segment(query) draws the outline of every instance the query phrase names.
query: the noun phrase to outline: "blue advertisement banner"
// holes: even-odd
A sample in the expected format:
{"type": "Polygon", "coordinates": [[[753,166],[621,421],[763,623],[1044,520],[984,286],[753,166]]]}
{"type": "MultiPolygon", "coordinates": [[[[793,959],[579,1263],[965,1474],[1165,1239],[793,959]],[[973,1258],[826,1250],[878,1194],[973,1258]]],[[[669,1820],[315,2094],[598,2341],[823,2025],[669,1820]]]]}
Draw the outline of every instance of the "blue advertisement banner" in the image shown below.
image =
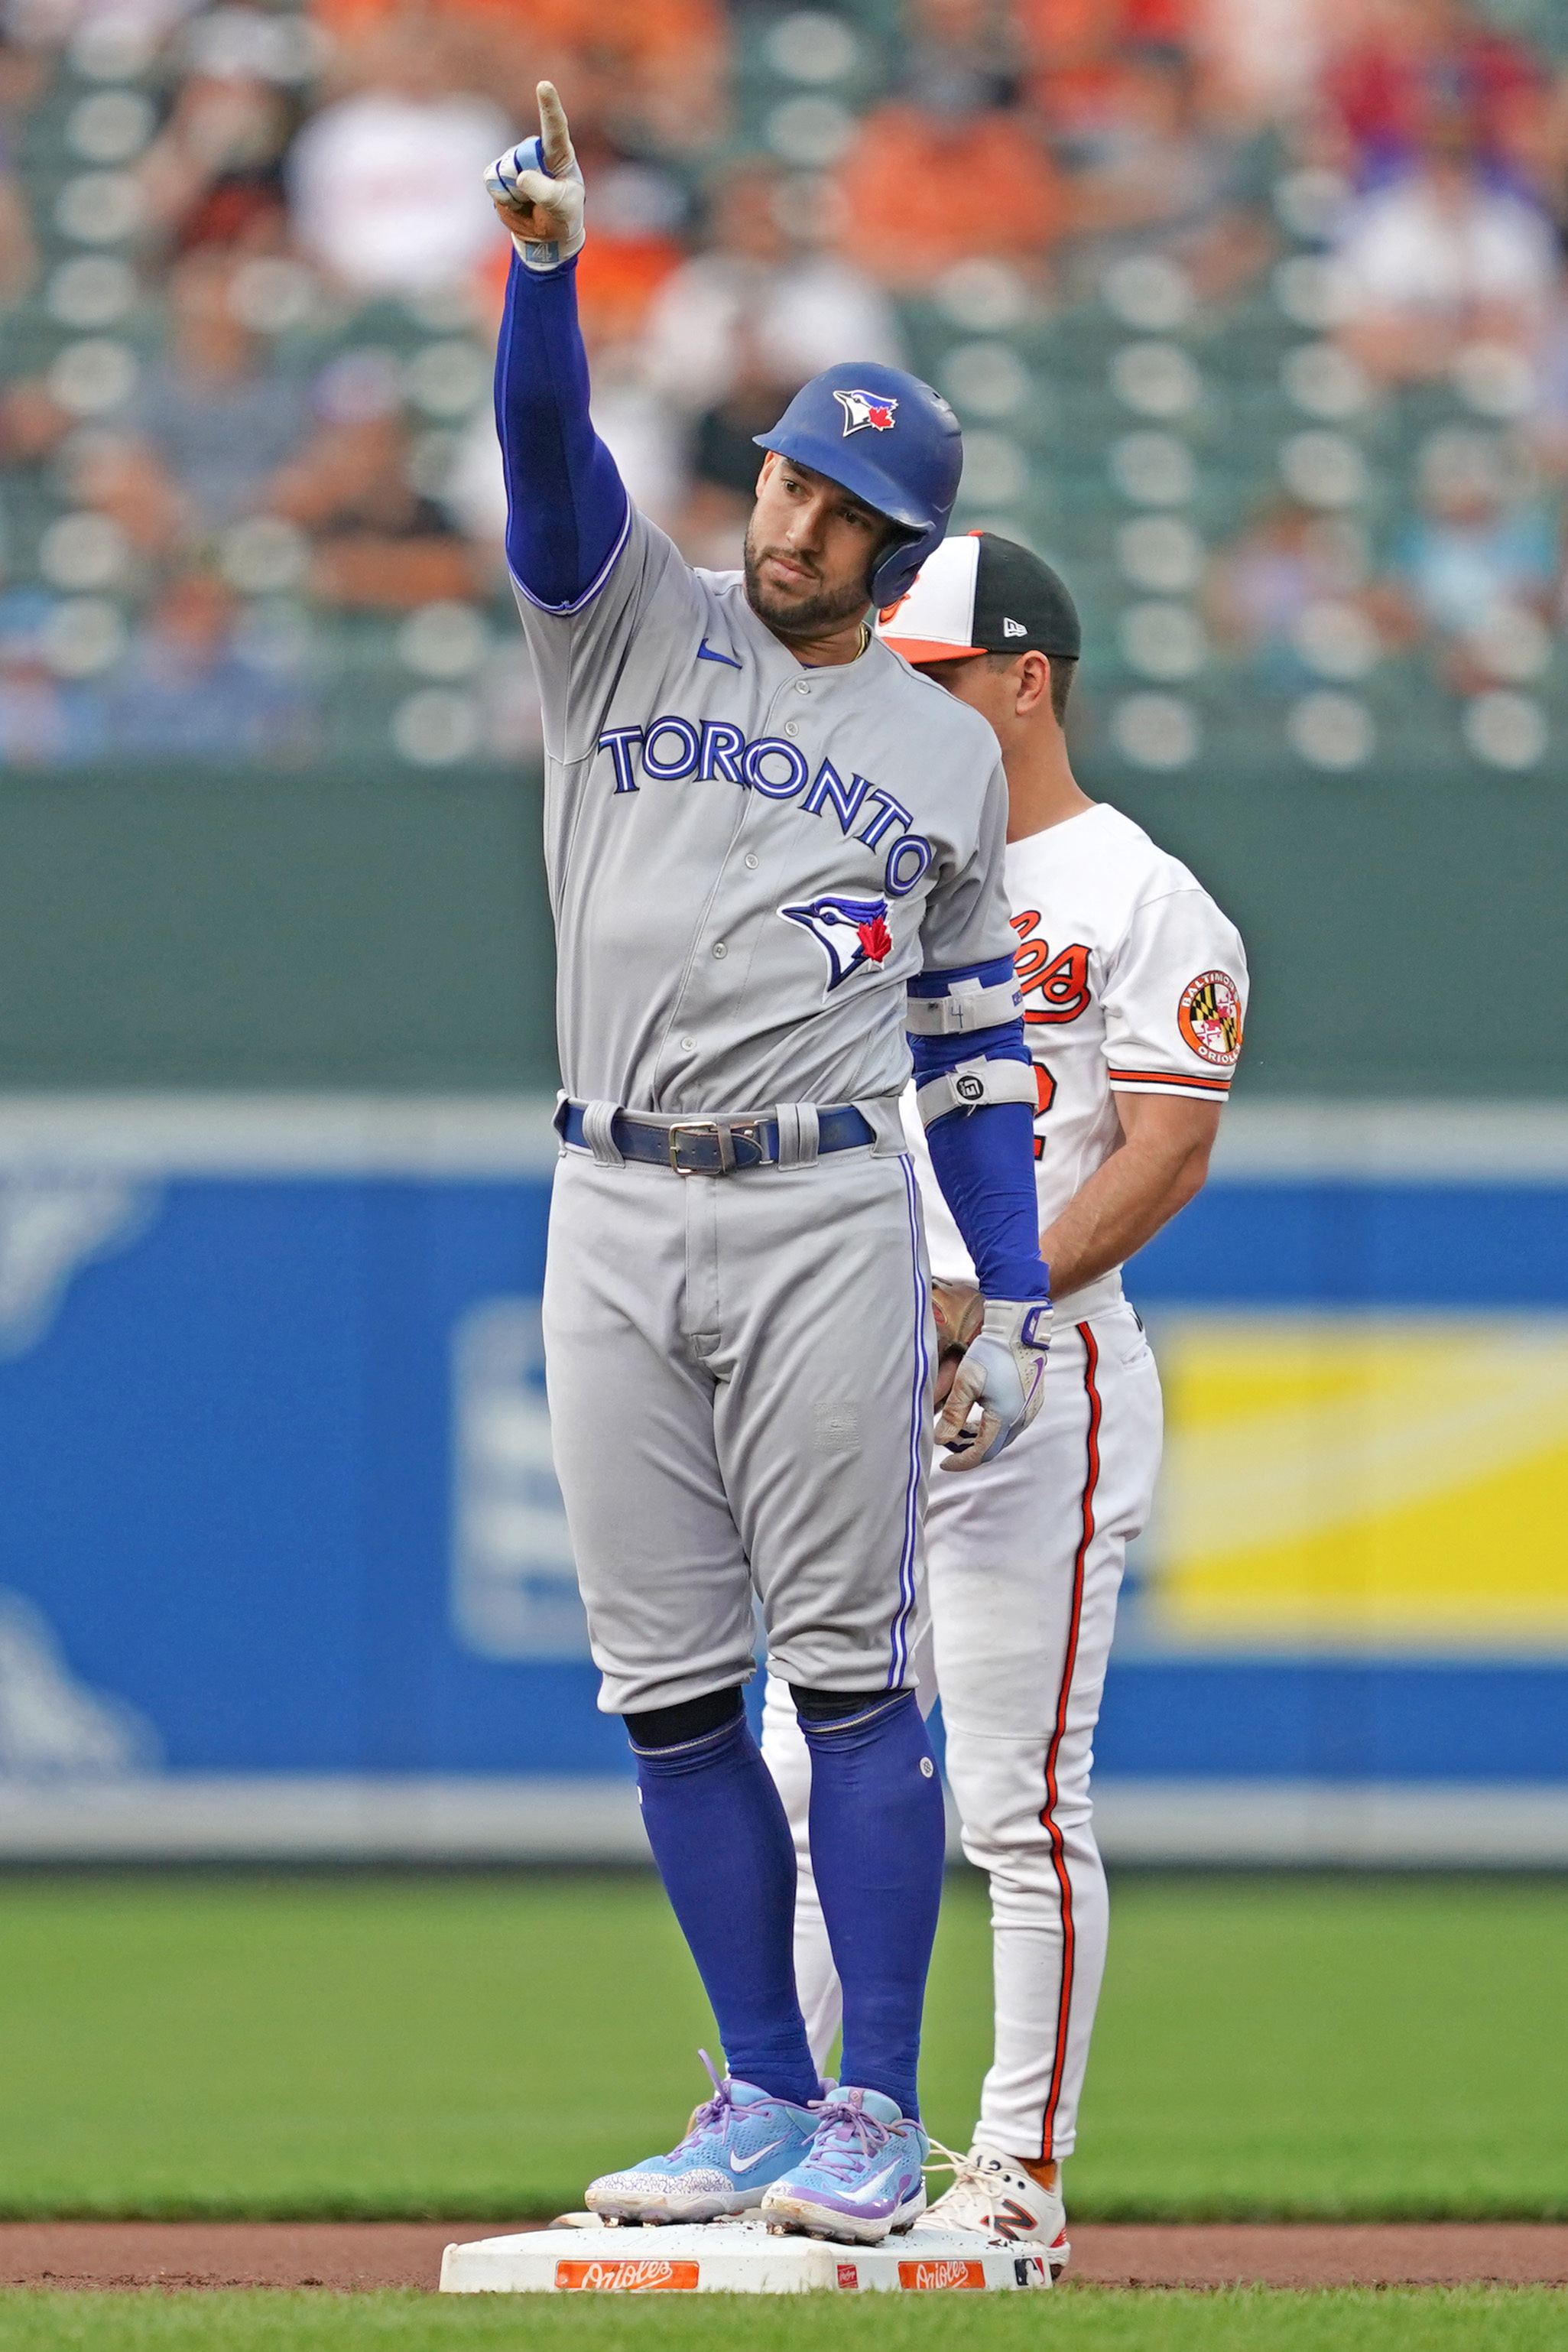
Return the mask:
{"type": "MultiPolygon", "coordinates": [[[[0,1789],[80,1776],[625,1776],[622,1728],[599,1714],[549,1449],[538,1319],[552,1148],[544,1107],[526,1104],[16,1100],[0,1107],[0,1789]]],[[[1471,1161],[1429,1140],[1425,1177],[1359,1144],[1292,1174],[1291,1129],[1232,1113],[1239,1137],[1203,1196],[1129,1269],[1128,1292],[1149,1318],[1167,1391],[1171,1431],[1159,1515],[1136,1557],[1097,1751],[1104,1777],[1349,1781],[1568,1781],[1568,1149],[1520,1146],[1523,1181],[1504,1181],[1505,1136],[1471,1161]]]]}

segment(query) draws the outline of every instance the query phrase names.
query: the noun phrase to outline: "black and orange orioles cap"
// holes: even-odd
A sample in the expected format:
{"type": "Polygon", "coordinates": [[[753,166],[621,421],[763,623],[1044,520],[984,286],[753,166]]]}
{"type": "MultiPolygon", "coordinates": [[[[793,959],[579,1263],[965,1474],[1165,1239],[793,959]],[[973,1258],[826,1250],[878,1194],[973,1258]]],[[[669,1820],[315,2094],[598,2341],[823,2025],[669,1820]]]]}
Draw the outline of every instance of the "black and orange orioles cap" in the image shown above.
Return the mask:
{"type": "Polygon", "coordinates": [[[944,540],[929,556],[906,595],[879,614],[876,635],[912,664],[962,658],[982,653],[1016,654],[1036,651],[1049,656],[1077,660],[1081,650],[1081,625],[1074,602],[1058,572],[1026,548],[986,530],[944,540]]]}

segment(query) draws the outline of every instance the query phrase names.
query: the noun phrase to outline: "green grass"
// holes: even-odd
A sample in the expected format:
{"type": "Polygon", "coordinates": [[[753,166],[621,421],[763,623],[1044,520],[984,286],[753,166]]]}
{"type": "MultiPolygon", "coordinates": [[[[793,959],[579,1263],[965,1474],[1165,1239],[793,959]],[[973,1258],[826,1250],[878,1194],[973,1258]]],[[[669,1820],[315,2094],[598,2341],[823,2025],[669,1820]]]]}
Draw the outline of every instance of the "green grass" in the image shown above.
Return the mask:
{"type": "Polygon", "coordinates": [[[520,2352],[1036,2352],[1043,2343],[1065,2352],[1560,2352],[1568,2318],[1568,2296],[1547,2289],[1174,2294],[1088,2290],[1060,2294],[1044,2306],[1034,2296],[695,2297],[478,2298],[446,2302],[403,2294],[343,2297],[301,2294],[68,2294],[0,2293],[0,2345],[18,2352],[446,2352],[446,2347],[508,2347],[520,2352]]]}
{"type": "Polygon", "coordinates": [[[1103,2218],[1568,2217],[1568,1883],[1406,1880],[1303,1882],[1138,1882],[1120,1894],[1071,2195],[1076,2210],[1103,2218]]]}
{"type": "MultiPolygon", "coordinates": [[[[702,2084],[695,2047],[718,2048],[694,1971],[653,1882],[627,1875],[446,1878],[11,1878],[0,1902],[0,2214],[393,2215],[508,2220],[575,2203],[591,2173],[671,2142],[702,2084]]],[[[1568,1883],[1143,1878],[1122,1883],[1080,2150],[1067,2176],[1077,2218],[1568,2216],[1568,1883]]],[[[988,1936],[979,1887],[962,1878],[949,1889],[928,2014],[925,2112],[943,2138],[966,2140],[989,2032],[988,1936]]]]}

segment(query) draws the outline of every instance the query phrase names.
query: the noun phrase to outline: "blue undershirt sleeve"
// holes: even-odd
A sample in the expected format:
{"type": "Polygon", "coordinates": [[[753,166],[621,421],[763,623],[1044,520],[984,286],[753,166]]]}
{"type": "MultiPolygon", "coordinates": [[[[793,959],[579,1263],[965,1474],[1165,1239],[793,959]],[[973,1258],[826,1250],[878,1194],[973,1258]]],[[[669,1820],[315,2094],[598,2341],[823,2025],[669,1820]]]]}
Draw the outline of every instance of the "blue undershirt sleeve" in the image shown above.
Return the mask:
{"type": "Polygon", "coordinates": [[[576,257],[548,275],[530,271],[513,257],[497,351],[495,388],[496,414],[507,494],[507,553],[513,575],[529,600],[547,611],[568,614],[588,602],[602,583],[626,535],[629,500],[612,457],[591,425],[588,365],[578,320],[575,286],[576,257]]]}
{"type": "MultiPolygon", "coordinates": [[[[991,1103],[970,1111],[954,1110],[935,1120],[925,1133],[937,1181],[977,1270],[980,1288],[987,1297],[1012,1300],[1049,1299],[1049,1272],[1040,1258],[1033,1153],[1033,1113],[1025,1103],[991,1103]]],[[[944,1035],[911,1034],[909,1040],[917,1086],[967,1061],[986,1058],[1030,1063],[1020,1017],[993,1026],[944,1035]]],[[[1012,977],[1011,959],[960,973],[928,974],[911,983],[911,996],[943,995],[953,979],[975,978],[987,987],[1012,977]]]]}
{"type": "Polygon", "coordinates": [[[988,1104],[973,1111],[951,1113],[933,1124],[926,1136],[938,1181],[975,1265],[980,1288],[986,1297],[1019,1301],[1050,1298],[1049,1272],[1040,1256],[1033,1163],[1033,1123],[1028,1104],[988,1104]]]}

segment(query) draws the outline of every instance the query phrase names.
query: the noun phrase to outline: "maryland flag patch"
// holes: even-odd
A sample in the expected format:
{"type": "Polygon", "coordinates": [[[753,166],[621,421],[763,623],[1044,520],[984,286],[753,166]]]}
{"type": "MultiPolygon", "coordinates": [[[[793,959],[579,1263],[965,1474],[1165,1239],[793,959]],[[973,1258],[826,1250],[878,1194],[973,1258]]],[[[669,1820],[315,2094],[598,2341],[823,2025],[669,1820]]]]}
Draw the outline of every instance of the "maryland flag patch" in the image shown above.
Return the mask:
{"type": "Polygon", "coordinates": [[[1195,977],[1182,992],[1177,1007],[1178,1028],[1185,1043],[1207,1063],[1228,1066],[1235,1065],[1242,1045],[1242,1019],[1239,987],[1231,976],[1220,970],[1211,970],[1195,977]]]}

